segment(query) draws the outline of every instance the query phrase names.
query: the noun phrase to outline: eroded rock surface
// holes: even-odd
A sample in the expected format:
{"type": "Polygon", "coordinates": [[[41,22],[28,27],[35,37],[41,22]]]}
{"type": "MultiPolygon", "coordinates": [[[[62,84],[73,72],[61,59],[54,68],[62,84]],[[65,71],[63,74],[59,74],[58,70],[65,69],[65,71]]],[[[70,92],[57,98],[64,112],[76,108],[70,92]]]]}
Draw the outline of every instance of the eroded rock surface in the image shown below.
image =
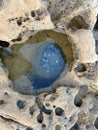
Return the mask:
{"type": "Polygon", "coordinates": [[[70,0],[34,0],[30,1],[26,0],[13,1],[9,0],[1,0],[0,3],[0,59],[1,57],[0,66],[0,130],[71,130],[75,129],[84,130],[96,130],[98,126],[97,127],[98,109],[98,56],[97,52],[98,20],[97,16],[98,12],[98,0],[90,0],[74,0],[68,1],[70,0]],[[40,45],[47,41],[54,41],[62,50],[65,56],[66,56],[67,66],[62,73],[56,82],[45,90],[40,90],[36,93],[31,92],[33,91],[31,83],[27,76],[27,75],[33,68],[31,61],[32,56],[33,48],[36,44],[40,45]]]}

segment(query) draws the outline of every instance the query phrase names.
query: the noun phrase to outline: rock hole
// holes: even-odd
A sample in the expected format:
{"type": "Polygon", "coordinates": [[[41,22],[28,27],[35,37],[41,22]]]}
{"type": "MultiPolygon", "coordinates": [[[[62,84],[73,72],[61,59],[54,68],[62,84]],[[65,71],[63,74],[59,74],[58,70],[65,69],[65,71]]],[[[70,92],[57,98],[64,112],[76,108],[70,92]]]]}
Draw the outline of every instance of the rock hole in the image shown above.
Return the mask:
{"type": "Polygon", "coordinates": [[[39,32],[34,36],[30,37],[24,44],[15,44],[10,47],[10,50],[7,50],[8,48],[5,50],[6,55],[5,56],[4,51],[2,51],[0,56],[4,65],[8,68],[9,74],[8,76],[10,80],[14,81],[13,89],[21,93],[26,94],[36,94],[34,95],[41,93],[45,91],[48,92],[54,92],[55,88],[59,85],[54,85],[55,82],[59,79],[63,72],[64,70],[64,74],[65,76],[68,71],[68,67],[70,67],[70,65],[74,60],[74,56],[71,43],[66,34],[64,34],[49,30],[46,30],[39,32]],[[47,36],[48,34],[48,38],[47,40],[47,36]]]}
{"type": "Polygon", "coordinates": [[[56,125],[55,128],[55,130],[61,130],[61,126],[60,125],[56,125]]]}
{"type": "Polygon", "coordinates": [[[0,101],[0,105],[2,105],[6,102],[5,101],[1,99],[0,101]]]}
{"type": "Polygon", "coordinates": [[[22,25],[22,20],[20,19],[17,20],[17,25],[20,26],[22,25]]]}
{"type": "Polygon", "coordinates": [[[34,106],[32,106],[29,108],[29,112],[32,116],[34,112],[34,106]]]}
{"type": "Polygon", "coordinates": [[[9,42],[0,40],[0,46],[3,47],[7,47],[11,44],[9,42]]]}
{"type": "Polygon", "coordinates": [[[97,117],[94,123],[95,128],[98,129],[98,117],[97,117]]]}
{"type": "Polygon", "coordinates": [[[33,11],[35,10],[31,11],[31,16],[34,17],[35,17],[35,11],[33,11]]]}
{"type": "Polygon", "coordinates": [[[45,129],[46,128],[46,124],[42,124],[42,128],[45,129]]]}
{"type": "Polygon", "coordinates": [[[86,71],[87,69],[87,67],[83,64],[82,63],[78,65],[75,69],[75,71],[80,72],[80,73],[86,71]]]}
{"type": "Polygon", "coordinates": [[[97,14],[97,19],[93,30],[93,34],[95,41],[95,48],[96,46],[95,51],[97,55],[98,53],[98,16],[97,14]]]}
{"type": "Polygon", "coordinates": [[[26,130],[35,130],[33,128],[29,127],[27,127],[26,130]]]}
{"type": "Polygon", "coordinates": [[[4,92],[4,95],[9,95],[8,92],[4,92]]]}
{"type": "Polygon", "coordinates": [[[23,109],[25,106],[25,102],[21,100],[18,100],[17,102],[17,106],[21,109],[23,109]]]}
{"type": "Polygon", "coordinates": [[[95,97],[98,97],[98,92],[97,90],[94,94],[95,97]]]}
{"type": "Polygon", "coordinates": [[[77,123],[75,123],[75,125],[69,130],[79,130],[79,127],[77,123]]]}
{"type": "Polygon", "coordinates": [[[53,108],[56,108],[55,104],[54,106],[53,104],[53,108]]]}
{"type": "Polygon", "coordinates": [[[48,103],[45,104],[47,108],[48,107],[51,105],[48,103]]]}
{"type": "Polygon", "coordinates": [[[82,103],[82,98],[78,93],[75,97],[74,102],[75,106],[77,107],[81,107],[82,103]]]}
{"type": "Polygon", "coordinates": [[[13,42],[20,42],[22,39],[22,35],[20,33],[17,38],[10,40],[13,42]]]}
{"type": "Polygon", "coordinates": [[[40,113],[37,117],[37,121],[40,123],[44,122],[43,121],[43,113],[41,111],[40,113]]]}
{"type": "Polygon", "coordinates": [[[84,85],[80,86],[78,94],[83,98],[87,95],[88,91],[88,86],[87,85],[84,85]]]}
{"type": "Polygon", "coordinates": [[[80,16],[75,16],[68,25],[68,30],[70,28],[75,30],[76,29],[88,29],[89,26],[85,21],[83,17],[79,15],[80,16]]]}
{"type": "Polygon", "coordinates": [[[95,67],[98,68],[98,61],[95,62],[95,67]]]}
{"type": "Polygon", "coordinates": [[[97,14],[97,18],[94,28],[94,30],[98,30],[98,16],[97,14]]]}
{"type": "Polygon", "coordinates": [[[96,46],[96,54],[98,54],[98,42],[97,40],[95,44],[96,46]]]}

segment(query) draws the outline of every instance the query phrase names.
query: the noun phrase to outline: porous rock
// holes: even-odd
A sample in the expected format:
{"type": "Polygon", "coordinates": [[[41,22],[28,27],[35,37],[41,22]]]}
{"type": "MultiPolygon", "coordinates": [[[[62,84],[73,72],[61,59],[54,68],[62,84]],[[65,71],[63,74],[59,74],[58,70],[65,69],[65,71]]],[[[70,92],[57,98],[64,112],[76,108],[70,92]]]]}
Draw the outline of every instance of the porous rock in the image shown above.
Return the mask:
{"type": "MultiPolygon", "coordinates": [[[[0,55],[2,60],[0,60],[0,100],[5,101],[0,106],[0,129],[9,130],[25,130],[29,128],[36,130],[54,130],[59,128],[56,126],[59,126],[60,130],[69,130],[77,123],[80,130],[96,130],[94,123],[98,115],[98,68],[95,61],[98,61],[98,56],[95,51],[96,50],[95,41],[93,34],[93,30],[97,19],[98,8],[98,4],[97,0],[79,0],[53,0],[55,1],[49,0],[34,0],[30,1],[26,0],[22,1],[23,0],[15,1],[17,0],[10,1],[2,0],[0,4],[0,40],[9,42],[11,47],[15,54],[19,53],[16,57],[21,64],[20,60],[18,57],[20,53],[18,49],[17,44],[24,47],[22,43],[30,42],[30,37],[32,42],[40,42],[45,41],[45,33],[51,39],[58,42],[62,49],[63,50],[65,46],[59,41],[60,37],[56,38],[56,36],[62,36],[62,38],[66,37],[69,44],[71,44],[73,57],[70,64],[67,74],[64,73],[55,85],[58,85],[52,93],[44,92],[36,96],[32,95],[26,95],[13,90],[14,82],[8,78],[9,74],[9,70],[2,62],[4,63],[1,54],[0,55]],[[74,104],[74,100],[79,91],[79,87],[84,85],[88,86],[88,93],[82,99],[82,104],[78,107],[74,104]],[[55,115],[55,109],[59,107],[64,110],[61,116],[55,115]],[[24,101],[25,105],[23,109],[19,109],[17,106],[17,101],[24,101]],[[79,71],[75,68],[80,64],[84,65],[86,67],[85,71],[79,71]],[[41,111],[43,115],[43,122],[39,123],[37,120],[37,116],[41,111]],[[31,107],[34,113],[30,114],[31,107]],[[47,110],[52,111],[47,114],[47,110]],[[15,49],[12,48],[15,43],[15,49]],[[54,35],[58,33],[61,35],[54,35]],[[38,35],[34,35],[38,32],[38,35]]],[[[24,61],[29,65],[29,60],[25,57],[24,61]]],[[[23,77],[23,84],[19,86],[24,85],[25,81],[23,77]]],[[[13,67],[15,59],[14,59],[11,67],[13,67]]],[[[28,86],[30,85],[27,81],[26,84],[28,86]]],[[[70,58],[69,53],[67,58],[70,58]]],[[[19,80],[19,84],[22,81],[22,80],[19,80]]],[[[21,52],[22,56],[25,55],[21,52]]],[[[12,62],[12,58],[10,62],[12,62]]]]}

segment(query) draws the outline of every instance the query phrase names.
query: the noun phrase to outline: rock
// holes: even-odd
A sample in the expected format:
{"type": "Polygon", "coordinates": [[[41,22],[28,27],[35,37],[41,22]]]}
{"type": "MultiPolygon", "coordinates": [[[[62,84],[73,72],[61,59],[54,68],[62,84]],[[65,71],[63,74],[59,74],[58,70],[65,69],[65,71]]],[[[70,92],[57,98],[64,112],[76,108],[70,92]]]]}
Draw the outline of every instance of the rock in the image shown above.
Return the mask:
{"type": "Polygon", "coordinates": [[[98,13],[98,4],[97,0],[90,1],[88,0],[82,1],[74,0],[68,1],[70,0],[31,0],[33,1],[23,0],[25,1],[20,0],[16,1],[16,0],[11,1],[1,0],[0,3],[0,105],[0,127],[3,130],[65,130],[64,129],[68,130],[78,128],[81,130],[91,130],[97,128],[97,124],[98,110],[98,70],[97,63],[98,59],[97,50],[97,38],[98,25],[97,27],[98,21],[97,15],[98,13]],[[35,51],[37,51],[34,46],[38,46],[48,41],[56,43],[61,49],[66,60],[66,67],[55,82],[49,86],[45,88],[39,89],[34,91],[33,85],[30,80],[32,77],[33,68],[33,64],[32,58],[35,51]],[[82,86],[88,86],[86,88],[82,86]]]}

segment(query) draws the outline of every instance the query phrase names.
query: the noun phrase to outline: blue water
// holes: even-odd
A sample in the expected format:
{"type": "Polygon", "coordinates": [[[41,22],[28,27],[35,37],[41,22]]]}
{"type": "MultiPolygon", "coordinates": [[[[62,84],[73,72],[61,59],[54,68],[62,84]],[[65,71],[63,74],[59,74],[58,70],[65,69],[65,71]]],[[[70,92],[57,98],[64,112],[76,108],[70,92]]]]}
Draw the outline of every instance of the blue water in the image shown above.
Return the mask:
{"type": "Polygon", "coordinates": [[[46,88],[47,87],[52,84],[53,84],[53,83],[59,76],[64,69],[66,65],[66,61],[65,61],[63,56],[62,55],[61,49],[54,43],[47,42],[46,44],[46,42],[40,46],[38,46],[40,47],[36,50],[35,55],[33,62],[34,62],[33,67],[34,72],[32,80],[32,84],[34,87],[34,89],[46,88]]]}

